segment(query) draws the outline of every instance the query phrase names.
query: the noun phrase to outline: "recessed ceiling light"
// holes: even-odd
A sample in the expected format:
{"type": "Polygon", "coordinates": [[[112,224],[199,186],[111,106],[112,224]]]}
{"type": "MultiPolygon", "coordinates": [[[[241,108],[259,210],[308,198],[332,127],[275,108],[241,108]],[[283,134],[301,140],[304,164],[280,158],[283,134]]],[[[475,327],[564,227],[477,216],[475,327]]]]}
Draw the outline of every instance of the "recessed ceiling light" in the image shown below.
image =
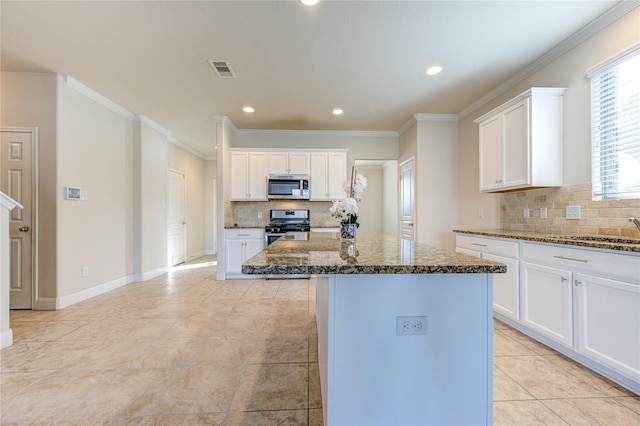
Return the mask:
{"type": "Polygon", "coordinates": [[[312,6],[318,3],[319,0],[300,0],[300,2],[307,6],[312,6]]]}
{"type": "Polygon", "coordinates": [[[337,108],[332,111],[334,115],[339,115],[343,114],[344,111],[342,109],[338,108],[337,108]]]}
{"type": "Polygon", "coordinates": [[[243,108],[243,111],[248,113],[252,113],[254,112],[254,108],[250,107],[251,106],[247,106],[243,108]]]}
{"type": "Polygon", "coordinates": [[[426,74],[429,75],[434,75],[438,74],[442,71],[442,67],[438,66],[433,66],[428,68],[427,67],[426,74]]]}

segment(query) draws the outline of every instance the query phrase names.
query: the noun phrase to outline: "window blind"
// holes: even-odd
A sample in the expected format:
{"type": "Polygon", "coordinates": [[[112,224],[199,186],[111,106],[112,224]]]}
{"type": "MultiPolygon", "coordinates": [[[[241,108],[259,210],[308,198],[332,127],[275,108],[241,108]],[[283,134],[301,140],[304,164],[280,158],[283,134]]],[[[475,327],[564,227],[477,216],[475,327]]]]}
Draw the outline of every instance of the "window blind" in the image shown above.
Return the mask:
{"type": "Polygon", "coordinates": [[[592,184],[593,200],[640,198],[640,50],[634,49],[631,53],[591,74],[592,173],[592,184]]]}

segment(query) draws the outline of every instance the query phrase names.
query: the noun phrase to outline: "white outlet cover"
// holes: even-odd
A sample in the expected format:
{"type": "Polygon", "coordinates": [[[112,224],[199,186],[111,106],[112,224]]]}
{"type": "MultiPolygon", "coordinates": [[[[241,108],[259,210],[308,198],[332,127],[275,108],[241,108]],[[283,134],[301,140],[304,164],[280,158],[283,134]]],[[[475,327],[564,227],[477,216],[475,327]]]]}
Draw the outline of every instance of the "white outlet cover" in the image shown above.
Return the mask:
{"type": "Polygon", "coordinates": [[[566,218],[570,220],[580,219],[581,217],[580,206],[567,206],[566,209],[566,218]]]}

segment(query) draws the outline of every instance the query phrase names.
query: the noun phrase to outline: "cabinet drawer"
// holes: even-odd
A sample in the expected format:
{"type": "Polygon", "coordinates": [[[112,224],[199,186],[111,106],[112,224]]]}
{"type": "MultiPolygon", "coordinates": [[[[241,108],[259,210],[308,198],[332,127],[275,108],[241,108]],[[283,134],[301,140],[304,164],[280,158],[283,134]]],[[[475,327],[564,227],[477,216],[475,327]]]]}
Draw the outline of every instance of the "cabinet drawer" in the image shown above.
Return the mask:
{"type": "Polygon", "coordinates": [[[225,239],[260,239],[264,238],[264,229],[255,229],[225,229],[225,239]]]}
{"type": "Polygon", "coordinates": [[[567,269],[583,271],[599,275],[619,277],[632,282],[640,282],[640,257],[607,253],[562,247],[558,245],[554,245],[522,243],[522,258],[527,260],[567,269]]]}
{"type": "Polygon", "coordinates": [[[481,252],[494,254],[512,258],[519,258],[519,245],[517,241],[504,240],[500,239],[473,237],[464,235],[456,235],[456,246],[459,247],[481,252]]]}

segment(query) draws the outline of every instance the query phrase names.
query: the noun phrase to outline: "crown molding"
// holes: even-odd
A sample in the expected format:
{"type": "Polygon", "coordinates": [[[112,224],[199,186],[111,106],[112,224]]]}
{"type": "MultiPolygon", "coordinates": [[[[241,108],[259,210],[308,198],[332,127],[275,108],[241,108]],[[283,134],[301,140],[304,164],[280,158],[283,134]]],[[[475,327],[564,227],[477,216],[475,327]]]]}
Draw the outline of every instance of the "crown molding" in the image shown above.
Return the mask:
{"type": "Polygon", "coordinates": [[[404,134],[411,126],[417,122],[422,121],[459,121],[459,118],[457,114],[445,114],[423,113],[416,113],[397,131],[398,135],[404,134]]]}
{"type": "Polygon", "coordinates": [[[203,160],[204,160],[208,159],[204,155],[187,145],[178,140],[174,137],[170,135],[169,134],[167,140],[172,144],[186,151],[203,160]]]}
{"type": "Polygon", "coordinates": [[[131,120],[136,120],[136,115],[125,108],[105,97],[72,77],[64,74],[62,77],[68,87],[73,89],[91,99],[122,116],[131,120]]]}
{"type": "Polygon", "coordinates": [[[631,0],[627,1],[620,1],[600,16],[535,60],[524,69],[507,80],[458,113],[459,120],[463,118],[475,111],[516,85],[542,68],[577,46],[581,43],[599,32],[623,16],[640,6],[640,0],[631,0]]]}
{"type": "Polygon", "coordinates": [[[224,115],[213,115],[212,114],[211,119],[217,123],[221,123],[225,124],[230,127],[235,134],[238,130],[234,123],[226,116],[224,115]]]}
{"type": "Polygon", "coordinates": [[[414,114],[415,121],[458,121],[459,119],[457,114],[441,114],[423,113],[414,114]]]}
{"type": "Polygon", "coordinates": [[[159,124],[148,117],[144,115],[138,115],[135,117],[135,121],[138,121],[156,130],[164,135],[168,138],[171,136],[171,132],[159,124]]]}

